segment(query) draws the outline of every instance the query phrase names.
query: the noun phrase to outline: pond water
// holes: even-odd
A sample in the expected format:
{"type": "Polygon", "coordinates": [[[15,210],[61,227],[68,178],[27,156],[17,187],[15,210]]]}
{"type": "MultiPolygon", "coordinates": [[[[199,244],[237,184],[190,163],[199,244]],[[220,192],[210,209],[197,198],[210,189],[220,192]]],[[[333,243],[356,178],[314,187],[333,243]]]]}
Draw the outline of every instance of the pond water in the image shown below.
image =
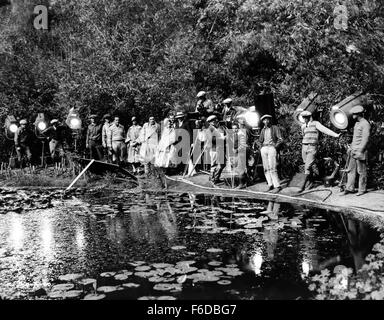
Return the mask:
{"type": "Polygon", "coordinates": [[[379,233],[361,222],[341,214],[277,203],[246,199],[188,194],[159,194],[122,192],[104,190],[62,200],[53,200],[51,208],[31,210],[23,213],[12,212],[0,215],[0,296],[4,299],[59,299],[66,298],[83,299],[306,299],[311,298],[307,280],[308,276],[340,264],[357,269],[361,267],[364,258],[379,239],[379,233]]]}

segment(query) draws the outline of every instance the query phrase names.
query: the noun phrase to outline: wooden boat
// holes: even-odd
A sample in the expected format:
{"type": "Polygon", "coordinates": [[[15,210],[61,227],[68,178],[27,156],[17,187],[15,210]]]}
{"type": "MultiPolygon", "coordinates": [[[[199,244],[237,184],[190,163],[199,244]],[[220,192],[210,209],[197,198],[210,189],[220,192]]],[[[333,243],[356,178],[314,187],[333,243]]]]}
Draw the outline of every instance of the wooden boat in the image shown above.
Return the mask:
{"type": "Polygon", "coordinates": [[[358,197],[354,194],[340,195],[339,187],[329,187],[319,186],[298,194],[299,187],[289,186],[287,183],[283,184],[284,188],[278,193],[277,190],[267,191],[268,188],[265,182],[258,183],[243,189],[236,189],[231,187],[230,178],[223,176],[226,183],[218,186],[214,186],[210,183],[208,174],[198,174],[187,178],[180,176],[166,176],[168,191],[181,192],[179,191],[216,195],[226,197],[249,197],[267,201],[282,202],[319,208],[353,215],[358,214],[360,218],[365,214],[372,222],[372,219],[380,219],[376,222],[384,222],[384,190],[372,191],[358,197]]]}

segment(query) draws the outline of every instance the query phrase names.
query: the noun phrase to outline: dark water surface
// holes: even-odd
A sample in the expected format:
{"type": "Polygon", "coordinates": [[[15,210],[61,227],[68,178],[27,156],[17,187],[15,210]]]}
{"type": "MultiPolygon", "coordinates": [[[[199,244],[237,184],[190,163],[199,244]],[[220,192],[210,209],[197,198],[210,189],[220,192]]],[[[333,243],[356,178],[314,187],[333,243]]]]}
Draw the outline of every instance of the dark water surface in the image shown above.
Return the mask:
{"type": "Polygon", "coordinates": [[[50,209],[36,210],[20,214],[8,213],[0,216],[0,296],[4,299],[22,298],[26,299],[37,298],[30,293],[42,288],[50,295],[42,295],[40,299],[57,298],[83,298],[88,294],[87,298],[125,299],[152,299],[160,297],[167,299],[304,299],[311,298],[306,280],[308,276],[327,268],[342,264],[355,269],[360,267],[366,254],[370,252],[373,244],[379,240],[378,233],[362,223],[337,213],[254,200],[189,194],[175,195],[120,192],[106,190],[67,200],[56,200],[50,209]],[[51,287],[63,283],[68,285],[51,287]]]}

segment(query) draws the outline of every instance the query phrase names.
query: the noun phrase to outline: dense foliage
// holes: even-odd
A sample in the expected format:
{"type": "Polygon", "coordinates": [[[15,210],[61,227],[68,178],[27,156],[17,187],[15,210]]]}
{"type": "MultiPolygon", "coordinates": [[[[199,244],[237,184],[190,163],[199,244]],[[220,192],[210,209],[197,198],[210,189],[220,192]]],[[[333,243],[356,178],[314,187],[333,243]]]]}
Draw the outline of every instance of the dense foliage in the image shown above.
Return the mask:
{"type": "MultiPolygon", "coordinates": [[[[334,104],[358,90],[369,92],[376,106],[383,105],[384,79],[384,3],[380,0],[353,0],[343,1],[347,7],[347,30],[335,28],[334,21],[338,14],[333,11],[340,1],[264,0],[84,0],[80,1],[68,0],[34,1],[12,0],[12,5],[0,6],[0,122],[10,111],[19,117],[28,116],[32,121],[38,110],[45,110],[49,115],[63,117],[71,106],[78,106],[83,117],[92,112],[102,115],[107,111],[121,114],[124,124],[134,114],[144,120],[151,113],[160,118],[176,106],[192,108],[197,90],[206,90],[217,104],[224,97],[233,96],[236,105],[253,105],[253,95],[273,91],[279,119],[285,130],[288,148],[285,152],[287,170],[294,171],[300,162],[298,127],[292,123],[292,113],[305,96],[314,90],[321,95],[317,102],[324,110],[322,120],[329,125],[328,109],[334,104]],[[36,30],[33,26],[33,4],[45,4],[49,7],[49,30],[36,30]]],[[[337,150],[336,141],[326,139],[327,152],[337,150]]],[[[372,170],[383,173],[383,164],[374,159],[372,170]]],[[[378,132],[376,139],[382,138],[378,132]]]]}

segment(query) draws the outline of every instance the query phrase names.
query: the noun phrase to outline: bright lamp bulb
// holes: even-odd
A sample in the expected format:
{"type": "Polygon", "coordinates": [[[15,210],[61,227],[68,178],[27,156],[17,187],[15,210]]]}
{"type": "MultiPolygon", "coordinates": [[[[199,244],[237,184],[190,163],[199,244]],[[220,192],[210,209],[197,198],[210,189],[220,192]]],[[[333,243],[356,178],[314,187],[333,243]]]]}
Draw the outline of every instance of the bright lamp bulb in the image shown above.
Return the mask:
{"type": "Polygon", "coordinates": [[[10,132],[12,133],[16,133],[18,129],[18,126],[15,124],[11,124],[9,128],[10,132]]]}
{"type": "Polygon", "coordinates": [[[80,127],[81,124],[80,120],[76,118],[72,118],[70,121],[70,125],[72,129],[76,129],[80,127]]]}
{"type": "Polygon", "coordinates": [[[337,112],[334,117],[336,122],[341,125],[345,123],[346,121],[346,117],[343,113],[339,112],[337,112]]]}
{"type": "Polygon", "coordinates": [[[250,111],[246,111],[242,116],[242,117],[248,125],[249,126],[254,128],[259,126],[259,117],[258,113],[250,111]]]}
{"type": "Polygon", "coordinates": [[[44,131],[47,127],[46,123],[44,122],[39,122],[37,126],[40,131],[44,131]]]}

